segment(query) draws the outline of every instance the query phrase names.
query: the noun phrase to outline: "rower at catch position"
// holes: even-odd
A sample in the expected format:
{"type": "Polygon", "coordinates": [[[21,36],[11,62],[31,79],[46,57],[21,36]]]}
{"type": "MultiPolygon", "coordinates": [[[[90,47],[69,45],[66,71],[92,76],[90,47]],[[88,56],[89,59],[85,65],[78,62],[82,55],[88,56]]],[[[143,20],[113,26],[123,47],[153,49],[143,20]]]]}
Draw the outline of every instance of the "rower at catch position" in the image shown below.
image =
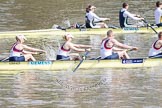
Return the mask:
{"type": "Polygon", "coordinates": [[[44,50],[33,48],[28,46],[24,44],[25,40],[27,40],[25,36],[23,35],[17,35],[16,37],[16,41],[11,48],[10,52],[9,61],[14,61],[18,62],[25,61],[30,61],[28,60],[36,61],[36,60],[33,56],[32,54],[38,54],[38,52],[41,52],[46,53],[46,51],[44,50]],[[26,51],[29,50],[31,51],[26,51]]]}
{"type": "Polygon", "coordinates": [[[85,15],[86,18],[86,22],[85,20],[86,26],[86,28],[108,28],[107,24],[103,23],[103,21],[110,20],[110,18],[101,18],[94,13],[94,12],[96,8],[95,6],[89,5],[86,9],[86,17],[85,15]]]}
{"type": "Polygon", "coordinates": [[[90,51],[92,47],[89,45],[76,44],[72,43],[73,38],[74,38],[71,34],[67,33],[66,35],[65,33],[64,40],[65,38],[65,43],[59,48],[57,56],[57,58],[55,59],[60,60],[80,60],[82,59],[78,53],[69,53],[73,50],[77,52],[83,52],[90,51]]]}
{"type": "Polygon", "coordinates": [[[159,32],[158,36],[158,40],[155,41],[152,45],[149,51],[149,57],[152,58],[162,58],[162,32],[159,32]]]}
{"type": "Polygon", "coordinates": [[[123,3],[122,7],[123,7],[119,12],[119,20],[120,26],[121,28],[128,27],[137,27],[141,25],[129,24],[128,22],[128,18],[130,18],[134,20],[138,20],[136,21],[140,20],[144,20],[144,18],[138,18],[141,16],[134,14],[133,14],[129,12],[128,11],[129,5],[127,3],[123,3]]]}
{"type": "Polygon", "coordinates": [[[128,59],[130,58],[127,53],[127,49],[137,50],[138,48],[133,46],[129,46],[121,43],[117,41],[114,37],[114,34],[112,30],[109,30],[107,33],[107,37],[102,40],[100,49],[100,53],[101,59],[128,59]],[[120,47],[122,48],[117,48],[120,47]],[[123,48],[125,49],[120,49],[123,48]],[[116,46],[118,47],[115,47],[116,46]]]}
{"type": "Polygon", "coordinates": [[[157,1],[156,3],[156,7],[157,7],[154,13],[155,18],[155,22],[158,27],[162,26],[162,3],[159,2],[161,1],[157,1]]]}

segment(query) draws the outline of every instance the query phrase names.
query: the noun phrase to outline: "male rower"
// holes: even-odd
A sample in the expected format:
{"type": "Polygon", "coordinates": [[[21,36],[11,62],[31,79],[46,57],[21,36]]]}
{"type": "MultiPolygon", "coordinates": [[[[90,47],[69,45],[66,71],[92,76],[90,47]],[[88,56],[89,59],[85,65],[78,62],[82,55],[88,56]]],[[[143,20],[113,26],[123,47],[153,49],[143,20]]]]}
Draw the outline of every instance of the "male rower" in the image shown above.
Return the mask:
{"type": "Polygon", "coordinates": [[[101,59],[128,59],[130,58],[127,53],[127,49],[137,50],[139,48],[135,47],[126,45],[119,42],[114,38],[114,34],[112,30],[109,30],[107,33],[107,37],[102,40],[100,49],[100,53],[101,59]],[[116,48],[119,47],[121,47],[121,48],[116,48]],[[124,49],[120,49],[122,48],[123,48],[124,49]],[[117,47],[115,47],[116,45],[117,47]]]}
{"type": "Polygon", "coordinates": [[[41,52],[46,53],[46,51],[44,50],[33,48],[28,46],[24,44],[25,40],[27,40],[25,36],[23,35],[17,35],[16,37],[16,41],[12,46],[10,52],[9,62],[10,61],[18,62],[25,61],[30,61],[28,60],[36,61],[36,60],[33,56],[32,54],[38,54],[38,52],[41,52]]]}
{"type": "Polygon", "coordinates": [[[73,50],[77,52],[83,52],[90,51],[92,47],[89,45],[76,44],[72,43],[73,38],[74,38],[71,34],[67,33],[67,35],[66,33],[64,37],[65,41],[64,44],[59,48],[56,60],[80,60],[82,59],[79,55],[78,53],[69,53],[73,50]]]}
{"type": "Polygon", "coordinates": [[[135,14],[133,14],[129,12],[128,11],[129,5],[127,3],[123,3],[122,7],[123,7],[119,12],[119,20],[120,26],[121,28],[128,27],[138,27],[138,25],[129,24],[128,22],[128,18],[130,18],[134,20],[138,20],[136,21],[140,20],[144,20],[144,18],[140,18],[140,16],[135,14]]]}
{"type": "Polygon", "coordinates": [[[155,22],[158,27],[162,26],[162,3],[159,1],[157,1],[156,4],[156,9],[154,13],[155,18],[155,22]]]}
{"type": "Polygon", "coordinates": [[[101,18],[94,13],[94,12],[96,8],[95,6],[89,5],[86,9],[86,16],[84,17],[86,17],[85,21],[86,25],[86,28],[108,28],[107,24],[103,23],[104,21],[109,20],[111,19],[109,18],[101,18]]]}
{"type": "Polygon", "coordinates": [[[158,36],[158,40],[155,41],[152,45],[149,51],[149,57],[152,58],[162,58],[162,32],[159,32],[158,36]]]}

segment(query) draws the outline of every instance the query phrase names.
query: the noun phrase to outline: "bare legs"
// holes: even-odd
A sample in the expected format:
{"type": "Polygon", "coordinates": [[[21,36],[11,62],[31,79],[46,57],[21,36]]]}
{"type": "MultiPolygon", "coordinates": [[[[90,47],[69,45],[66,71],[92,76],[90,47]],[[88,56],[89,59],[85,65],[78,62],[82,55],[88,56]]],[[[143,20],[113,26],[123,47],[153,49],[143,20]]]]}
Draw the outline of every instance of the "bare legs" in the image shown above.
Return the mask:
{"type": "Polygon", "coordinates": [[[124,51],[118,52],[119,58],[122,59],[129,59],[130,58],[125,49],[124,51]]]}
{"type": "Polygon", "coordinates": [[[26,61],[33,60],[31,61],[36,61],[36,59],[31,55],[33,54],[24,54],[25,60],[26,61]]]}
{"type": "Polygon", "coordinates": [[[82,60],[82,59],[78,53],[71,53],[70,56],[70,60],[82,60]]]}

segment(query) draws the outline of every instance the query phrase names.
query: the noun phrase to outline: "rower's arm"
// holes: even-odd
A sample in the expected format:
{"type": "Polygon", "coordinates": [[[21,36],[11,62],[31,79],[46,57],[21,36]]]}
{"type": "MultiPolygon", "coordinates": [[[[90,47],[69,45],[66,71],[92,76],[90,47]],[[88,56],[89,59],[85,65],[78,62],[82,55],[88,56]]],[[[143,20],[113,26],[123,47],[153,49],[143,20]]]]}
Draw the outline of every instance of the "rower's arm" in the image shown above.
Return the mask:
{"type": "Polygon", "coordinates": [[[77,44],[73,44],[75,47],[80,48],[92,48],[92,46],[88,45],[77,44]]]}
{"type": "Polygon", "coordinates": [[[30,47],[26,45],[23,45],[23,49],[24,48],[28,50],[34,51],[37,52],[35,51],[40,52],[46,52],[46,51],[39,49],[30,47]]]}
{"type": "Polygon", "coordinates": [[[76,44],[74,44],[70,43],[69,45],[70,49],[80,52],[84,52],[86,50],[84,49],[80,49],[79,46],[78,48],[76,44]]]}
{"type": "Polygon", "coordinates": [[[123,49],[115,47],[113,47],[113,50],[116,51],[123,51],[123,49]]]}
{"type": "Polygon", "coordinates": [[[94,19],[95,18],[94,22],[103,21],[110,20],[110,18],[101,18],[94,13],[93,14],[94,19]]]}
{"type": "Polygon", "coordinates": [[[127,45],[123,44],[119,42],[115,39],[113,39],[112,42],[117,46],[127,49],[132,49],[134,47],[127,45]]]}
{"type": "Polygon", "coordinates": [[[37,52],[32,52],[23,50],[23,54],[37,54],[37,52]]]}
{"type": "Polygon", "coordinates": [[[131,14],[131,13],[127,11],[125,12],[124,13],[124,14],[134,20],[142,20],[143,18],[136,17],[136,15],[135,14],[131,14]]]}

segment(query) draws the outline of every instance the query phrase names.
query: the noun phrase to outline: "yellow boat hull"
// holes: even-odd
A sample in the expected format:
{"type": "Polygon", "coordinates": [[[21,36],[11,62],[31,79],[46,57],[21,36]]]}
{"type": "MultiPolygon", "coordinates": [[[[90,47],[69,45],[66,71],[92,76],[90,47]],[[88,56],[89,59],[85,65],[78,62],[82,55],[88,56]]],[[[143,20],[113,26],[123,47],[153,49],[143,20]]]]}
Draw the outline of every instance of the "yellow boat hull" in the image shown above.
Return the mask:
{"type": "MultiPolygon", "coordinates": [[[[35,62],[0,62],[0,70],[13,71],[20,70],[18,71],[25,70],[51,70],[55,71],[60,70],[66,70],[71,69],[73,70],[79,63],[79,61],[37,61],[35,62]]],[[[151,67],[162,66],[162,59],[140,59],[144,61],[138,63],[134,63],[127,61],[127,63],[123,63],[122,60],[90,60],[86,60],[81,64],[79,68],[82,69],[93,69],[98,68],[96,69],[103,68],[101,69],[106,68],[136,68],[151,67]]]]}
{"type": "MultiPolygon", "coordinates": [[[[18,34],[23,34],[28,36],[29,37],[35,38],[40,37],[55,35],[63,35],[67,32],[73,34],[79,35],[86,34],[106,34],[107,31],[111,29],[87,29],[85,31],[81,31],[78,29],[67,29],[66,31],[62,30],[48,29],[44,29],[42,30],[34,30],[18,31],[12,31],[0,32],[0,37],[3,38],[5,37],[3,36],[7,36],[9,39],[9,37],[13,37],[18,34]]],[[[114,32],[115,33],[154,33],[154,31],[150,28],[146,29],[148,28],[136,28],[134,29],[112,29],[114,32]]],[[[155,28],[155,29],[157,32],[162,31],[162,28],[155,28]]]]}

